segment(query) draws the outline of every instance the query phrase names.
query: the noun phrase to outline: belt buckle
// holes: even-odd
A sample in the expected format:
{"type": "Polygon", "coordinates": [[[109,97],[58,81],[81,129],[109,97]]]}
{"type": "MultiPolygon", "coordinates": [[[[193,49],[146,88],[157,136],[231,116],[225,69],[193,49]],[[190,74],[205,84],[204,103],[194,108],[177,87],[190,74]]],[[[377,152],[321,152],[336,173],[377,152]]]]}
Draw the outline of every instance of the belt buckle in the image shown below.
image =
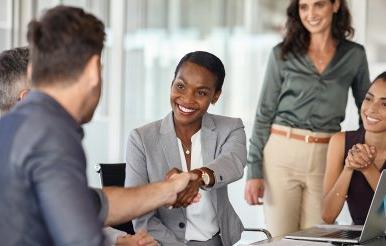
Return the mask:
{"type": "Polygon", "coordinates": [[[291,132],[292,128],[289,128],[287,132],[286,130],[286,136],[287,138],[291,138],[291,132]]]}
{"type": "Polygon", "coordinates": [[[310,136],[308,135],[305,136],[305,141],[306,143],[310,143],[310,136]]]}

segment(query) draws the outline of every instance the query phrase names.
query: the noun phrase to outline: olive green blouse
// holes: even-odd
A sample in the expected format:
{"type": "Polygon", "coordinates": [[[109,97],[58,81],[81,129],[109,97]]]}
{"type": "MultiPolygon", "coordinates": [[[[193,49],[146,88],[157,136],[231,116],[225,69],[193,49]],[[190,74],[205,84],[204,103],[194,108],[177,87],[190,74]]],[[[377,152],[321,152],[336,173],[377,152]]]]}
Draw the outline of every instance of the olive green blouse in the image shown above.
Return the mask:
{"type": "Polygon", "coordinates": [[[340,124],[344,119],[349,90],[351,86],[358,110],[370,84],[367,60],[364,47],[351,41],[345,40],[338,44],[334,56],[324,71],[320,74],[308,56],[290,53],[286,60],[281,59],[281,44],[274,47],[270,55],[261,93],[257,108],[247,161],[248,170],[246,179],[262,178],[262,169],[263,149],[270,135],[270,128],[273,123],[296,128],[306,129],[317,132],[335,132],[340,131],[340,124]]]}

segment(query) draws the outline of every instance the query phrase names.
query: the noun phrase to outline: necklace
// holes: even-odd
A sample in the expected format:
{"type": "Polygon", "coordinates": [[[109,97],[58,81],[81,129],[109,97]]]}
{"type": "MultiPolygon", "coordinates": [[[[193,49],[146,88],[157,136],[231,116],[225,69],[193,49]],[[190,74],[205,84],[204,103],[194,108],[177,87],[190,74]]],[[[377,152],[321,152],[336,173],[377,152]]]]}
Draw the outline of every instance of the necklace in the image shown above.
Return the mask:
{"type": "Polygon", "coordinates": [[[190,149],[192,148],[187,145],[185,145],[181,140],[181,142],[183,149],[183,150],[186,155],[190,155],[191,151],[190,149]]]}
{"type": "Polygon", "coordinates": [[[317,53],[313,54],[312,53],[311,58],[313,58],[314,62],[315,60],[317,64],[322,65],[326,62],[323,61],[325,60],[325,56],[321,54],[315,54],[317,53]]]}
{"type": "Polygon", "coordinates": [[[335,52],[336,48],[335,46],[324,51],[317,50],[313,49],[314,50],[309,50],[309,55],[312,61],[318,65],[320,66],[324,66],[327,65],[329,60],[331,60],[335,52]]]}

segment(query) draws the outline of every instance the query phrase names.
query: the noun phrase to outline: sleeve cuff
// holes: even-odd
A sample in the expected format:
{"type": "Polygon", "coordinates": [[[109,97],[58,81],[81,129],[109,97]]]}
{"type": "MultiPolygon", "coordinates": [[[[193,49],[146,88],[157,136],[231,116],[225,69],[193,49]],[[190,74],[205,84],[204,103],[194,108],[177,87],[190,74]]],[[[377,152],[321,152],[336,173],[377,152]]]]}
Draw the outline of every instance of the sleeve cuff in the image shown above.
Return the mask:
{"type": "Polygon", "coordinates": [[[113,228],[111,227],[105,227],[103,230],[104,233],[106,238],[106,245],[116,245],[117,243],[118,237],[127,235],[127,233],[113,228]]]}
{"type": "Polygon", "coordinates": [[[108,201],[104,193],[101,189],[96,188],[94,189],[93,189],[98,197],[99,197],[100,207],[100,209],[98,214],[98,218],[104,225],[107,218],[109,205],[108,207],[108,201]]]}
{"type": "Polygon", "coordinates": [[[263,175],[262,168],[260,165],[252,164],[247,164],[247,180],[254,179],[263,179],[263,175]]]}

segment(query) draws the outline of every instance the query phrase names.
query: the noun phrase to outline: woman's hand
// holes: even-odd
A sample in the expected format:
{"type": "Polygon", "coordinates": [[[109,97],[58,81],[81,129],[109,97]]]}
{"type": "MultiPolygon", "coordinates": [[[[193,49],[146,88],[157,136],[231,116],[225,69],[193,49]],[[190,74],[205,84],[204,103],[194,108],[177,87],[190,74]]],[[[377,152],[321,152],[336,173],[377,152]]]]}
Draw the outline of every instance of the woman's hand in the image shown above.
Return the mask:
{"type": "Polygon", "coordinates": [[[369,166],[374,164],[374,162],[376,155],[376,149],[374,146],[370,146],[366,144],[355,144],[349,151],[347,156],[345,160],[345,167],[353,170],[362,171],[368,168],[369,166]]]}
{"type": "Polygon", "coordinates": [[[157,241],[155,241],[153,237],[145,231],[144,230],[140,230],[134,235],[129,235],[121,236],[117,238],[116,245],[123,246],[156,246],[158,245],[157,241]]]}
{"type": "Polygon", "coordinates": [[[262,179],[249,179],[251,180],[247,180],[244,193],[244,197],[245,199],[249,205],[262,205],[263,203],[262,199],[264,195],[264,180],[262,179]]]}
{"type": "Polygon", "coordinates": [[[182,171],[177,168],[173,168],[167,172],[165,178],[165,180],[167,180],[174,176],[176,174],[178,174],[182,172],[182,171]]]}

